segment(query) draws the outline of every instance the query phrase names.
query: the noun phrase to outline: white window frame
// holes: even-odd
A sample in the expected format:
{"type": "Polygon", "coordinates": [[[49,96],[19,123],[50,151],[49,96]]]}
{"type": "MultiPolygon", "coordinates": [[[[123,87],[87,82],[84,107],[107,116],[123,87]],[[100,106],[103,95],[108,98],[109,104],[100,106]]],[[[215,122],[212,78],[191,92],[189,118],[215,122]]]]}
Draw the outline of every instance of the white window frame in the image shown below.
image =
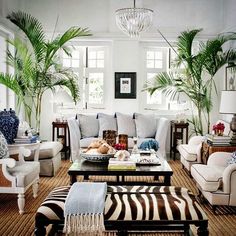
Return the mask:
{"type": "MultiPolygon", "coordinates": [[[[4,108],[8,109],[12,108],[14,111],[16,108],[16,97],[15,93],[3,85],[1,83],[0,93],[1,97],[0,98],[0,110],[4,108]],[[5,91],[5,98],[2,98],[1,91],[1,89],[4,89],[5,91]],[[2,99],[4,101],[4,105],[1,104],[2,99]]],[[[9,30],[2,25],[0,25],[0,36],[4,38],[7,40],[14,38],[14,34],[9,30]]],[[[10,71],[11,69],[12,71],[12,75],[14,72],[14,68],[10,68],[10,66],[5,63],[5,71],[0,71],[1,72],[9,73],[10,71]]],[[[6,51],[9,47],[9,43],[6,43],[6,51]]],[[[5,52],[5,62],[7,59],[7,55],[5,52]]]]}
{"type": "Polygon", "coordinates": [[[105,109],[106,105],[106,92],[105,88],[107,79],[108,79],[109,57],[109,49],[110,51],[109,45],[99,42],[82,42],[74,41],[70,44],[75,47],[79,47],[80,55],[81,55],[80,60],[79,68],[71,67],[71,68],[74,72],[79,74],[78,85],[79,85],[80,93],[80,100],[76,107],[79,109],[87,110],[100,109],[105,109]],[[102,73],[104,74],[103,83],[103,96],[102,103],[98,104],[93,103],[89,103],[89,73],[102,73]],[[94,51],[103,50],[104,52],[104,67],[102,68],[97,68],[88,67],[88,51],[86,50],[96,50],[94,51]]]}

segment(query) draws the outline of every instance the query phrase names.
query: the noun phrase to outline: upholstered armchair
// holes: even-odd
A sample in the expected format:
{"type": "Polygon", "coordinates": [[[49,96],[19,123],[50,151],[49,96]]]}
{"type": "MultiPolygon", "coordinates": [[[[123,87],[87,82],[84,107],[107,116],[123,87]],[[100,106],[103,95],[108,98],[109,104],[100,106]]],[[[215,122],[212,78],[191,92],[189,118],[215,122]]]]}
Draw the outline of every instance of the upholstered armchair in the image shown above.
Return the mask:
{"type": "Polygon", "coordinates": [[[37,196],[39,179],[40,165],[38,159],[39,153],[39,149],[40,143],[36,143],[34,144],[29,144],[27,149],[19,145],[13,145],[9,149],[9,154],[14,156],[15,158],[7,157],[0,159],[0,193],[18,194],[18,201],[19,213],[22,214],[24,213],[25,199],[25,193],[28,188],[32,186],[34,199],[37,196]],[[30,156],[32,150],[34,153],[34,161],[25,161],[24,158],[30,156]]]}
{"type": "Polygon", "coordinates": [[[236,164],[228,164],[228,163],[232,156],[232,153],[220,152],[215,152],[209,156],[208,160],[207,165],[201,164],[194,164],[191,168],[191,174],[195,181],[198,188],[200,192],[199,193],[203,195],[213,207],[214,211],[217,205],[223,205],[236,206],[236,164]]]}
{"type": "Polygon", "coordinates": [[[192,165],[197,163],[201,163],[201,151],[202,143],[204,139],[204,136],[193,136],[195,137],[191,137],[188,143],[189,144],[182,144],[177,147],[179,151],[180,155],[180,159],[183,167],[185,167],[189,172],[190,170],[192,165]]]}

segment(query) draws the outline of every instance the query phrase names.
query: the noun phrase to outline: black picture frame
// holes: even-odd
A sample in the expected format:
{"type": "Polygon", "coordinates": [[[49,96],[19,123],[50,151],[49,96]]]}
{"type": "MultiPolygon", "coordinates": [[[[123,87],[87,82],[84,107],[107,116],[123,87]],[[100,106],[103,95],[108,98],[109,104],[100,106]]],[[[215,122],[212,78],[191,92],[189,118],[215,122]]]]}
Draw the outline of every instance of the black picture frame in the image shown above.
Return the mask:
{"type": "Polygon", "coordinates": [[[228,64],[230,65],[226,66],[225,71],[225,90],[236,90],[236,64],[228,64]]]}
{"type": "Polygon", "coordinates": [[[136,99],[136,72],[115,72],[115,99],[136,99]]]}

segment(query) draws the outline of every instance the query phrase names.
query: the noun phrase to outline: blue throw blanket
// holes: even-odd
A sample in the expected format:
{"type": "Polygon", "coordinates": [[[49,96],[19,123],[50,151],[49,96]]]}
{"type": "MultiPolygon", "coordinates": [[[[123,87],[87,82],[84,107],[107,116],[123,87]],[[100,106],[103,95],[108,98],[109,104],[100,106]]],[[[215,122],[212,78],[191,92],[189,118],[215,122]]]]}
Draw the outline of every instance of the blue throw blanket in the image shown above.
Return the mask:
{"type": "Polygon", "coordinates": [[[64,233],[68,234],[73,233],[77,234],[80,233],[102,233],[105,229],[104,225],[103,210],[104,212],[105,199],[107,191],[107,183],[96,183],[82,182],[78,182],[73,184],[69,192],[65,202],[64,215],[65,216],[64,233]]]}

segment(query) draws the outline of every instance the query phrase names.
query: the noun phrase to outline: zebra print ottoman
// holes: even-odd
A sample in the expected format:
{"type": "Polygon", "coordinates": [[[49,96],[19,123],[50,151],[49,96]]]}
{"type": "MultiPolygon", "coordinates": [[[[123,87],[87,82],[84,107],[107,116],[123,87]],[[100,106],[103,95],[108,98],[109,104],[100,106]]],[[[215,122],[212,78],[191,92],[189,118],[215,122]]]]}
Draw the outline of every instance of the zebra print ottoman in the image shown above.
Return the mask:
{"type": "MultiPolygon", "coordinates": [[[[105,224],[107,230],[118,230],[118,235],[126,235],[127,231],[141,231],[164,230],[184,230],[185,235],[188,235],[190,225],[193,224],[198,227],[198,235],[208,235],[208,220],[204,212],[192,194],[185,188],[170,186],[108,186],[107,196],[106,198],[104,214],[105,224]]],[[[70,188],[70,186],[56,187],[47,197],[37,211],[35,219],[35,236],[42,236],[46,234],[46,226],[52,223],[55,230],[64,223],[64,203],[70,188]]]]}

